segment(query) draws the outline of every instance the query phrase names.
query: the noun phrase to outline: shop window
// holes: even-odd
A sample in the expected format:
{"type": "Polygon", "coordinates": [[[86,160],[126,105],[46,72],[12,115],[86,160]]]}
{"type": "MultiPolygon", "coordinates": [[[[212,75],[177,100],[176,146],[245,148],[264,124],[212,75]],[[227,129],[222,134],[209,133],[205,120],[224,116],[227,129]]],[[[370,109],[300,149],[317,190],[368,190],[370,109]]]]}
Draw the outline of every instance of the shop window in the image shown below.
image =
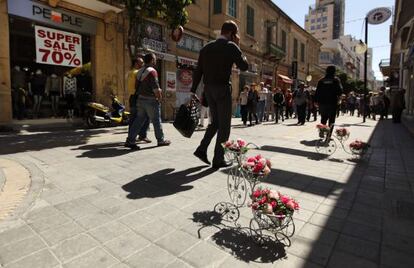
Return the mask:
{"type": "Polygon", "coordinates": [[[218,14],[222,13],[222,0],[214,0],[213,7],[213,14],[218,14]]]}
{"type": "Polygon", "coordinates": [[[254,9],[248,5],[247,8],[247,19],[246,23],[247,23],[246,31],[248,35],[253,36],[254,36],[254,9]]]}
{"type": "Polygon", "coordinates": [[[232,16],[233,17],[237,17],[237,0],[229,0],[228,3],[228,15],[232,16]]]}
{"type": "Polygon", "coordinates": [[[295,37],[294,39],[294,43],[293,52],[293,58],[296,59],[298,58],[298,41],[295,37]]]}
{"type": "Polygon", "coordinates": [[[301,62],[305,62],[305,46],[302,42],[301,45],[301,62]]]}
{"type": "Polygon", "coordinates": [[[281,39],[282,37],[281,47],[284,52],[286,52],[287,43],[286,45],[287,39],[287,34],[286,32],[282,30],[282,32],[281,39]]]}

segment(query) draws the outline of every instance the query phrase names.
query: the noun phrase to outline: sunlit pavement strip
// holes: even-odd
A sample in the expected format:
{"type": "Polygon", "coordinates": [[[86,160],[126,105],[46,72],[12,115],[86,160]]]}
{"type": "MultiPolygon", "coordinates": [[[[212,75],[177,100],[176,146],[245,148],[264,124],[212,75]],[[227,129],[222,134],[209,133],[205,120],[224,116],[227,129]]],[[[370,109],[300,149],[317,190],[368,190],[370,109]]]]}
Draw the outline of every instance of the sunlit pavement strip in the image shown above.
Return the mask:
{"type": "Polygon", "coordinates": [[[31,181],[29,171],[17,162],[11,160],[0,158],[0,167],[4,176],[5,181],[2,189],[0,189],[0,220],[4,219],[12,213],[16,207],[20,204],[27,193],[30,187],[31,181]]]}

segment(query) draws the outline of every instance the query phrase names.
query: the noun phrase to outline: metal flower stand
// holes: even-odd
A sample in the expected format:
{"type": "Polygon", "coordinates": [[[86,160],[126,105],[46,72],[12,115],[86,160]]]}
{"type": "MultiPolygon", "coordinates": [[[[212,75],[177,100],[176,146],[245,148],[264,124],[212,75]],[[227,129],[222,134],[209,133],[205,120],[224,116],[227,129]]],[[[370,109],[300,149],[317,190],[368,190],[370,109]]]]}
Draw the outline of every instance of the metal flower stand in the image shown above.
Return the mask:
{"type": "Polygon", "coordinates": [[[279,215],[263,213],[262,211],[252,210],[253,214],[253,218],[251,219],[249,228],[251,237],[256,243],[261,244],[270,239],[274,236],[277,241],[289,247],[291,244],[290,237],[292,237],[295,231],[295,225],[293,220],[292,215],[279,215]]]}
{"type": "MultiPolygon", "coordinates": [[[[248,194],[252,195],[257,185],[261,183],[265,177],[265,174],[254,174],[243,168],[242,163],[245,159],[245,155],[232,151],[226,151],[226,157],[229,161],[233,161],[234,165],[228,170],[227,184],[227,188],[230,199],[234,206],[230,205],[225,202],[221,202],[216,205],[214,210],[222,215],[223,219],[227,221],[232,221],[236,222],[240,215],[239,208],[245,206],[248,194]]],[[[292,215],[283,215],[285,216],[264,213],[260,211],[252,210],[253,217],[250,221],[249,230],[251,236],[254,242],[260,245],[263,245],[265,241],[273,237],[275,237],[278,242],[289,247],[291,244],[290,237],[292,237],[295,231],[295,226],[292,215]]]]}

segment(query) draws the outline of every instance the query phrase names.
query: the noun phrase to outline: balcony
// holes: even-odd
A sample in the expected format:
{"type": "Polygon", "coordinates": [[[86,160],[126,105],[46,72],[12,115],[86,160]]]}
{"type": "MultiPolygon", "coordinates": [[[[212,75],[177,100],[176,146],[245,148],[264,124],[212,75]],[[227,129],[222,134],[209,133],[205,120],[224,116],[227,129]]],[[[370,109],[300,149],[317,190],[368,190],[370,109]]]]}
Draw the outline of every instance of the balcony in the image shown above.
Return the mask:
{"type": "Polygon", "coordinates": [[[283,59],[285,57],[286,53],[283,49],[275,44],[271,43],[268,43],[266,56],[269,60],[274,61],[279,61],[283,59]]]}
{"type": "Polygon", "coordinates": [[[390,59],[382,59],[379,64],[379,67],[381,72],[383,76],[387,76],[389,77],[391,73],[391,70],[390,59]]]}

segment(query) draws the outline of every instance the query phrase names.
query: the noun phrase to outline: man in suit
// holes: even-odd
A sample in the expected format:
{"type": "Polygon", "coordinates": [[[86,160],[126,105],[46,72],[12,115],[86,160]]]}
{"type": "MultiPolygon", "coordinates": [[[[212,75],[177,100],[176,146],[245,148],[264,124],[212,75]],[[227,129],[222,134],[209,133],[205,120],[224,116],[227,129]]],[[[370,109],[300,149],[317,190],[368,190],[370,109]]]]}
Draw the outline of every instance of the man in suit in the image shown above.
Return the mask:
{"type": "Polygon", "coordinates": [[[215,168],[227,167],[231,164],[225,161],[223,148],[221,144],[229,139],[230,134],[232,111],[232,92],[230,78],[234,62],[240,70],[245,71],[248,69],[247,59],[242,53],[239,47],[240,38],[238,34],[238,25],[233,21],[226,21],[222,26],[220,37],[204,46],[200,52],[197,68],[194,73],[192,91],[194,99],[196,90],[202,78],[204,83],[205,96],[209,105],[212,122],[208,127],[202,140],[199,146],[193,154],[205,163],[210,164],[207,155],[207,149],[212,139],[217,133],[217,137],[212,167],[215,168]]]}
{"type": "Polygon", "coordinates": [[[339,98],[342,94],[342,86],[340,80],[335,76],[336,70],[335,66],[327,66],[326,73],[325,77],[319,80],[315,94],[314,100],[318,107],[321,115],[321,124],[328,124],[331,129],[330,134],[332,134],[333,128],[335,122],[338,102],[339,98]]]}

